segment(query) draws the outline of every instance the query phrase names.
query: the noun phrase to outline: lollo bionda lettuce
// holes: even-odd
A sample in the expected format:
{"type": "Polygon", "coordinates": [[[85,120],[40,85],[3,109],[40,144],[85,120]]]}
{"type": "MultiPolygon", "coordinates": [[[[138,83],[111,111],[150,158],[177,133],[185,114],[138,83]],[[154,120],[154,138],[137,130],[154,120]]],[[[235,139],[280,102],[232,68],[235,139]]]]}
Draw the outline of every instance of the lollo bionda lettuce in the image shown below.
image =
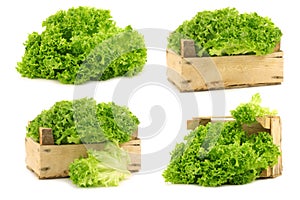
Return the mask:
{"type": "Polygon", "coordinates": [[[53,79],[65,84],[81,84],[91,80],[100,81],[122,76],[130,77],[138,74],[142,70],[147,58],[147,52],[143,36],[130,26],[123,28],[118,27],[110,14],[110,10],[105,10],[88,7],[80,7],[76,8],[71,8],[66,11],[61,10],[47,18],[42,24],[44,29],[42,33],[34,32],[28,35],[28,40],[24,43],[25,51],[21,61],[17,63],[17,71],[24,77],[32,78],[53,79]]]}
{"type": "Polygon", "coordinates": [[[269,132],[258,132],[254,134],[249,134],[242,128],[243,124],[254,123],[256,118],[273,113],[269,109],[260,106],[261,99],[259,94],[255,94],[249,103],[241,104],[234,110],[231,110],[236,121],[214,122],[210,122],[206,125],[201,125],[191,132],[185,137],[183,142],[177,144],[171,154],[171,159],[169,164],[163,173],[164,181],[176,184],[194,184],[213,187],[223,185],[237,185],[249,183],[258,178],[263,170],[270,166],[274,166],[278,161],[278,156],[281,154],[279,148],[273,143],[273,139],[269,132]]]}
{"type": "Polygon", "coordinates": [[[233,8],[224,8],[219,10],[198,12],[191,20],[184,21],[168,38],[168,48],[180,54],[180,39],[191,39],[195,41],[196,52],[200,57],[205,56],[243,55],[247,54],[256,55],[265,55],[273,52],[276,45],[280,42],[282,34],[281,30],[267,17],[263,17],[254,12],[252,13],[239,13],[237,9],[233,8]]]}
{"type": "Polygon", "coordinates": [[[129,141],[133,133],[137,131],[139,123],[140,123],[137,117],[125,106],[119,106],[113,102],[103,103],[97,103],[93,98],[84,98],[71,101],[65,100],[57,102],[50,108],[46,110],[44,110],[33,119],[27,126],[27,136],[39,143],[39,127],[52,128],[55,144],[59,145],[64,144],[98,143],[108,141],[112,142],[116,144],[121,144],[129,141]]]}

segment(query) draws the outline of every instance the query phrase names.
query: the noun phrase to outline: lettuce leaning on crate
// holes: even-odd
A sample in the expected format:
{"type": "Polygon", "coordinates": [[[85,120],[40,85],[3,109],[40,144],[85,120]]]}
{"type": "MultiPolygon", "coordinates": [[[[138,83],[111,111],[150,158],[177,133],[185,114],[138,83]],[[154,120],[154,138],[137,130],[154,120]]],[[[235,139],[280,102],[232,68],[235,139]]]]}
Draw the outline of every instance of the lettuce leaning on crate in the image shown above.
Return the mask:
{"type": "Polygon", "coordinates": [[[88,154],[87,158],[79,158],[74,160],[69,166],[69,173],[71,181],[75,184],[80,187],[101,187],[118,186],[121,181],[127,178],[132,174],[127,169],[127,167],[130,162],[130,160],[127,152],[126,152],[117,146],[113,143],[108,142],[105,145],[103,150],[88,150],[88,154]]]}
{"type": "Polygon", "coordinates": [[[280,154],[279,148],[273,142],[271,135],[266,132],[260,132],[248,135],[242,128],[243,123],[250,124],[256,121],[255,118],[267,115],[274,115],[276,112],[260,106],[261,99],[259,94],[254,94],[250,102],[241,104],[234,110],[230,111],[235,119],[235,121],[209,123],[205,126],[201,125],[191,132],[184,138],[184,142],[177,144],[171,154],[171,159],[169,164],[163,173],[164,181],[176,184],[195,184],[203,186],[217,186],[229,184],[239,185],[249,183],[258,178],[263,170],[270,166],[274,166],[278,161],[278,157],[280,154]]]}
{"type": "Polygon", "coordinates": [[[21,61],[17,63],[17,71],[24,77],[32,78],[53,79],[66,84],[81,84],[91,80],[95,80],[99,81],[121,76],[126,76],[131,77],[141,72],[146,61],[147,57],[147,53],[143,36],[129,26],[122,28],[118,27],[110,14],[110,11],[91,7],[82,7],[75,8],[71,8],[67,10],[60,10],[43,21],[42,26],[44,29],[41,33],[33,32],[28,35],[28,40],[24,43],[25,51],[21,61]]]}

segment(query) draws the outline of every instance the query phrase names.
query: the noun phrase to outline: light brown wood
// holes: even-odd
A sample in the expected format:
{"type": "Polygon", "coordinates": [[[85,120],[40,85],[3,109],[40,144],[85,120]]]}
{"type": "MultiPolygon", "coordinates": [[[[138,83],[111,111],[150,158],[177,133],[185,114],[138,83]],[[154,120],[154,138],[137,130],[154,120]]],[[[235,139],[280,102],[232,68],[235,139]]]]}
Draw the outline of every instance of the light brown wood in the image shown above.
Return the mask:
{"type": "MultiPolygon", "coordinates": [[[[281,125],[281,121],[279,116],[264,116],[266,117],[261,117],[257,118],[257,123],[256,123],[249,125],[243,125],[243,130],[247,132],[249,134],[251,134],[259,132],[266,132],[270,133],[273,139],[273,143],[278,146],[281,153],[282,153],[281,144],[282,136],[281,125]]],[[[187,129],[189,130],[193,130],[200,125],[205,125],[209,122],[214,121],[226,121],[235,120],[231,117],[229,116],[220,116],[216,117],[193,117],[193,119],[189,120],[187,120],[187,129]]],[[[283,170],[282,163],[282,155],[278,157],[278,162],[275,166],[271,167],[270,167],[265,170],[260,174],[260,178],[273,178],[281,175],[283,170]]]]}
{"type": "Polygon", "coordinates": [[[281,47],[281,43],[280,42],[275,46],[274,51],[275,52],[276,52],[280,51],[281,47]]]}
{"type": "MultiPolygon", "coordinates": [[[[275,117],[271,118],[271,136],[272,134],[274,144],[275,144],[280,148],[281,154],[282,152],[281,146],[282,136],[281,123],[281,119],[278,117],[275,117]]],[[[283,167],[282,164],[282,154],[278,159],[278,164],[273,167],[272,172],[272,177],[276,177],[282,174],[283,167]]]]}
{"type": "Polygon", "coordinates": [[[192,43],[188,40],[182,40],[183,46],[181,56],[168,49],[166,53],[168,69],[167,74],[168,80],[174,84],[181,91],[199,91],[219,89],[230,88],[248,87],[266,85],[282,84],[283,80],[283,52],[279,50],[280,48],[280,44],[275,48],[275,52],[264,56],[249,55],[227,56],[205,57],[191,57],[190,50],[192,43]],[[187,48],[187,53],[184,52],[187,48]]]}
{"type": "Polygon", "coordinates": [[[167,65],[169,66],[173,66],[168,68],[171,69],[179,74],[183,73],[182,72],[182,57],[177,55],[176,53],[170,50],[168,50],[166,51],[166,55],[167,65]]]}
{"type": "Polygon", "coordinates": [[[194,118],[191,120],[187,120],[187,128],[188,130],[192,130],[199,126],[200,125],[205,125],[210,122],[211,122],[211,117],[204,117],[202,118],[194,118]]]}
{"type": "Polygon", "coordinates": [[[42,145],[54,145],[54,140],[52,130],[51,128],[44,128],[40,127],[39,129],[40,143],[42,145]]]}
{"type": "MultiPolygon", "coordinates": [[[[68,177],[70,163],[74,161],[74,159],[87,156],[87,150],[90,149],[102,150],[104,144],[79,144],[57,145],[41,145],[30,138],[25,138],[26,159],[25,159],[27,167],[35,173],[40,179],[49,178],[53,178],[68,177]]],[[[128,167],[128,171],[136,172],[140,170],[141,166],[141,144],[140,139],[137,138],[121,145],[121,148],[128,152],[131,161],[128,167]]]]}
{"type": "Polygon", "coordinates": [[[272,118],[268,117],[259,117],[256,119],[261,125],[263,127],[266,129],[271,129],[271,119],[275,117],[274,115],[272,118]]]}
{"type": "Polygon", "coordinates": [[[181,54],[184,58],[195,57],[196,57],[196,53],[194,41],[193,40],[183,39],[181,41],[181,54]]]}

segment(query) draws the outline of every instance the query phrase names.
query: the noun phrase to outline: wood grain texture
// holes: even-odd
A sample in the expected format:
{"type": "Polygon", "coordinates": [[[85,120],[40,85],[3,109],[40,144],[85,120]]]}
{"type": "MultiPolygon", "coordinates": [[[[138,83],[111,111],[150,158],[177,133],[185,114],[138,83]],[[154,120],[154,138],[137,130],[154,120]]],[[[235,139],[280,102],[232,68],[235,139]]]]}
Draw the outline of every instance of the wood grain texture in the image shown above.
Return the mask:
{"type": "Polygon", "coordinates": [[[54,139],[53,135],[52,130],[51,128],[44,128],[40,127],[39,129],[39,133],[40,143],[42,145],[54,145],[54,139]]]}
{"type": "Polygon", "coordinates": [[[192,57],[196,57],[196,53],[194,40],[184,39],[182,39],[181,42],[181,53],[182,57],[187,58],[192,57]]]}
{"type": "Polygon", "coordinates": [[[280,44],[275,48],[275,52],[264,56],[249,55],[227,56],[205,57],[191,57],[190,50],[192,44],[188,41],[184,40],[182,45],[185,44],[180,55],[168,49],[166,53],[168,69],[167,74],[169,81],[176,85],[180,91],[201,91],[218,89],[231,88],[247,87],[267,85],[282,84],[284,75],[283,70],[284,61],[283,53],[280,49],[280,44]],[[188,49],[187,55],[185,55],[185,49],[188,49]]]}
{"type": "MultiPolygon", "coordinates": [[[[256,123],[249,125],[243,125],[243,130],[247,132],[249,134],[251,134],[259,132],[269,132],[273,139],[273,143],[278,146],[281,153],[282,153],[281,144],[282,137],[281,124],[281,120],[279,116],[264,116],[266,117],[261,117],[257,118],[257,123],[256,123]]],[[[207,116],[209,117],[195,117],[191,120],[187,120],[187,129],[189,130],[193,130],[200,125],[205,125],[209,122],[220,121],[227,121],[234,120],[233,118],[229,116],[211,117],[207,116]]],[[[278,157],[278,162],[275,166],[271,167],[270,167],[265,170],[260,174],[260,178],[273,178],[282,175],[283,168],[282,163],[282,155],[278,157]]]]}
{"type": "MultiPolygon", "coordinates": [[[[57,145],[41,145],[30,138],[25,138],[26,159],[25,159],[27,167],[33,171],[40,179],[51,178],[55,178],[68,177],[69,170],[68,170],[70,163],[74,161],[74,159],[87,156],[87,150],[90,149],[100,150],[103,149],[104,145],[103,143],[95,144],[79,144],[57,145]]],[[[121,148],[128,152],[131,162],[128,166],[128,171],[136,172],[140,170],[141,166],[141,140],[137,138],[121,145],[121,148]]]]}

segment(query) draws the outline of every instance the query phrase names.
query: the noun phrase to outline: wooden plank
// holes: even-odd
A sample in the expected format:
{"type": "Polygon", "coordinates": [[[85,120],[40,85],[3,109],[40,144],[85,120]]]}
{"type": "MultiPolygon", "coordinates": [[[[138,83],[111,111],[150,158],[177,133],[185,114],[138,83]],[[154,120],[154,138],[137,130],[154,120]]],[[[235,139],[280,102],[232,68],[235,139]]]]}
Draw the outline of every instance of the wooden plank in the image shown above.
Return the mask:
{"type": "Polygon", "coordinates": [[[190,91],[194,91],[194,90],[190,84],[189,81],[184,79],[181,74],[180,74],[172,68],[167,68],[167,72],[168,80],[172,83],[182,92],[190,91]]]}
{"type": "Polygon", "coordinates": [[[134,132],[133,133],[131,137],[132,141],[133,140],[138,138],[138,130],[137,130],[134,132]]]}
{"type": "Polygon", "coordinates": [[[54,140],[52,130],[51,128],[45,128],[41,127],[39,128],[39,132],[40,144],[43,145],[54,145],[54,140]]]}
{"type": "Polygon", "coordinates": [[[242,126],[243,130],[249,134],[254,134],[260,132],[266,132],[270,133],[270,129],[267,129],[263,127],[260,123],[253,123],[251,124],[243,124],[242,126]]]}
{"type": "Polygon", "coordinates": [[[181,39],[181,56],[185,58],[196,57],[196,53],[194,40],[185,39],[181,39]]]}
{"type": "Polygon", "coordinates": [[[193,130],[199,126],[200,125],[204,125],[204,126],[209,122],[223,122],[235,120],[231,117],[233,116],[206,116],[208,117],[202,116],[204,117],[193,117],[193,119],[189,120],[187,120],[187,130],[193,130]]]}
{"type": "Polygon", "coordinates": [[[179,74],[183,73],[182,72],[182,57],[177,54],[174,52],[170,50],[167,50],[166,52],[166,56],[167,64],[168,68],[169,68],[175,71],[179,74]]]}
{"type": "Polygon", "coordinates": [[[271,134],[273,138],[274,144],[279,145],[281,145],[281,122],[279,117],[272,117],[271,120],[271,134]]]}
{"type": "MultiPolygon", "coordinates": [[[[279,146],[281,152],[282,152],[281,147],[282,134],[281,125],[281,121],[279,117],[272,117],[271,120],[271,136],[272,134],[274,145],[275,143],[278,147],[279,146]]],[[[272,169],[272,177],[276,177],[281,175],[282,173],[282,154],[278,159],[278,164],[275,165],[272,169]]]]}
{"type": "Polygon", "coordinates": [[[207,84],[206,89],[213,88],[229,87],[232,85],[236,85],[241,84],[250,85],[260,83],[281,83],[283,80],[283,58],[277,56],[282,52],[277,52],[267,56],[233,56],[215,57],[193,58],[184,58],[183,69],[182,73],[184,77],[189,77],[189,80],[194,81],[196,85],[202,85],[203,89],[207,84]]]}
{"type": "Polygon", "coordinates": [[[126,148],[128,146],[140,146],[141,144],[141,140],[137,138],[134,140],[132,140],[127,142],[120,145],[121,147],[125,147],[126,148]]]}
{"type": "Polygon", "coordinates": [[[206,90],[218,88],[223,88],[223,86],[222,75],[220,74],[218,69],[213,61],[213,60],[208,57],[205,57],[201,58],[185,58],[183,59],[182,68],[182,77],[186,80],[188,81],[191,86],[192,89],[197,90],[206,90]],[[196,59],[201,59],[201,62],[197,62],[200,61],[196,59]]]}
{"type": "MultiPolygon", "coordinates": [[[[40,162],[40,145],[32,140],[31,138],[25,138],[25,147],[26,155],[25,160],[27,167],[31,170],[35,172],[39,172],[40,170],[41,163],[40,162]]],[[[37,175],[40,173],[36,173],[37,175]]]]}
{"type": "Polygon", "coordinates": [[[210,122],[211,122],[211,118],[209,117],[202,117],[204,118],[200,117],[202,118],[195,118],[191,120],[187,120],[187,130],[193,130],[199,126],[200,125],[205,125],[210,122]]]}
{"type": "Polygon", "coordinates": [[[231,121],[233,120],[232,116],[206,116],[208,117],[202,116],[204,117],[200,116],[202,117],[193,117],[193,119],[191,120],[187,120],[187,130],[193,130],[199,126],[200,125],[205,125],[210,122],[220,122],[231,121]]]}
{"type": "Polygon", "coordinates": [[[271,129],[271,118],[269,117],[260,117],[256,118],[256,121],[261,124],[261,126],[265,128],[266,129],[271,129]]]}
{"type": "Polygon", "coordinates": [[[272,177],[272,169],[273,168],[269,167],[268,168],[262,171],[260,175],[260,178],[267,178],[272,177]]]}
{"type": "Polygon", "coordinates": [[[275,46],[274,51],[275,52],[276,52],[280,51],[281,47],[281,43],[280,42],[275,46]]]}

